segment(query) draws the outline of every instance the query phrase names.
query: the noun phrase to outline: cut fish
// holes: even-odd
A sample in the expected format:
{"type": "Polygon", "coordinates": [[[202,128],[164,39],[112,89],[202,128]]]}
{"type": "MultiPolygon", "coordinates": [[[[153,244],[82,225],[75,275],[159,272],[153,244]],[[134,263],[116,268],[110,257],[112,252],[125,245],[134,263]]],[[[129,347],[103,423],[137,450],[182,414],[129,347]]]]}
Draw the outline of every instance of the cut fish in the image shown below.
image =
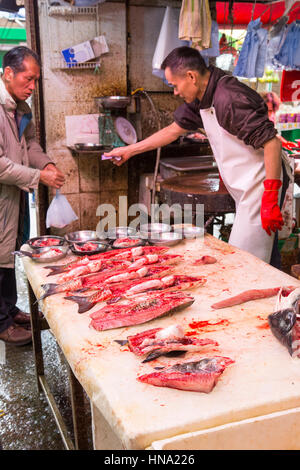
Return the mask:
{"type": "MultiPolygon", "coordinates": [[[[211,308],[216,309],[226,308],[244,303],[249,301],[266,298],[272,297],[278,294],[283,287],[275,287],[273,288],[259,289],[255,289],[244,291],[237,295],[223,300],[212,305],[211,304],[211,308]]],[[[290,292],[296,288],[292,286],[289,286],[284,288],[286,292],[290,292]]]]}
{"type": "Polygon", "coordinates": [[[176,311],[180,309],[186,308],[194,303],[194,298],[185,293],[172,292],[170,293],[163,293],[155,294],[149,293],[134,300],[130,300],[120,303],[106,306],[91,314],[91,326],[95,329],[100,331],[115,328],[143,323],[147,322],[151,320],[176,311]]]}
{"type": "MultiPolygon", "coordinates": [[[[134,299],[136,295],[139,295],[143,292],[157,290],[161,290],[164,292],[169,292],[173,290],[186,290],[198,287],[206,282],[206,279],[202,277],[195,277],[180,275],[171,275],[163,277],[149,277],[149,271],[148,267],[148,276],[130,281],[114,285],[110,285],[109,288],[101,287],[98,292],[82,296],[72,296],[64,297],[68,300],[75,301],[78,305],[78,313],[83,313],[89,310],[98,302],[106,300],[114,299],[115,303],[123,298],[130,298],[134,299]]],[[[154,269],[152,265],[152,271],[154,269]]]]}
{"type": "MultiPolygon", "coordinates": [[[[45,292],[38,300],[41,300],[52,295],[63,292],[74,292],[83,289],[87,289],[94,290],[103,288],[105,284],[109,285],[110,282],[116,282],[116,276],[124,274],[124,270],[107,270],[107,271],[81,276],[61,284],[53,283],[44,284],[41,286],[45,292]]],[[[144,267],[132,272],[127,272],[129,280],[135,278],[139,279],[141,275],[155,276],[167,271],[170,269],[166,266],[159,266],[153,265],[148,267],[144,267]]]]}
{"type": "Polygon", "coordinates": [[[211,392],[225,368],[234,362],[232,359],[225,357],[216,356],[204,358],[198,361],[186,362],[178,363],[170,367],[166,367],[161,370],[137,377],[139,381],[145,383],[161,387],[166,387],[189,391],[203,392],[207,393],[211,392]]]}
{"type": "Polygon", "coordinates": [[[279,341],[282,344],[287,348],[289,353],[292,357],[296,357],[300,358],[300,317],[299,312],[300,292],[300,288],[297,288],[288,295],[287,296],[283,289],[278,294],[275,307],[276,311],[268,316],[268,321],[272,332],[279,341]]]}
{"type": "Polygon", "coordinates": [[[169,353],[173,351],[180,351],[184,352],[189,351],[199,351],[205,346],[209,345],[214,346],[218,346],[217,342],[213,340],[205,338],[206,339],[200,339],[193,337],[184,335],[184,331],[180,325],[172,325],[171,327],[163,328],[158,328],[147,330],[127,338],[129,350],[138,356],[148,355],[143,362],[148,362],[161,356],[169,353]]]}

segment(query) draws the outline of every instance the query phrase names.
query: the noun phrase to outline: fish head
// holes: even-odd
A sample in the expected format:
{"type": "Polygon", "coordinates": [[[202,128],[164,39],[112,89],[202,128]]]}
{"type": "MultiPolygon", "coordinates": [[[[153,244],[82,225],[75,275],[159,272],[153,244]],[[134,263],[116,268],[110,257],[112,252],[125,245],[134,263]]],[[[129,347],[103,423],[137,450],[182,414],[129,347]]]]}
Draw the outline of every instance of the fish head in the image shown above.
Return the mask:
{"type": "Polygon", "coordinates": [[[280,311],[291,308],[295,310],[295,313],[299,313],[300,290],[300,288],[295,289],[287,295],[286,296],[287,290],[283,287],[282,287],[279,292],[276,299],[275,308],[275,312],[280,311]]]}
{"type": "Polygon", "coordinates": [[[280,310],[271,314],[268,318],[269,324],[271,329],[276,331],[278,335],[283,336],[287,336],[292,329],[296,321],[296,314],[293,308],[288,309],[280,310]]]}

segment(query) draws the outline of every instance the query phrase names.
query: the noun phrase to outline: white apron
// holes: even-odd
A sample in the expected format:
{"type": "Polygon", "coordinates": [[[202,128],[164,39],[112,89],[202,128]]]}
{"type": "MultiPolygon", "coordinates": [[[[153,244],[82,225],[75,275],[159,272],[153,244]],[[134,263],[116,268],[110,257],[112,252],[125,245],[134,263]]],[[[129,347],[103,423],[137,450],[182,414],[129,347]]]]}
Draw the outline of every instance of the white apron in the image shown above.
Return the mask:
{"type": "MultiPolygon", "coordinates": [[[[222,128],[219,124],[216,117],[215,108],[211,108],[200,110],[202,121],[216,160],[220,174],[227,189],[234,200],[236,205],[236,213],[234,222],[229,240],[230,244],[251,253],[269,264],[271,256],[275,235],[273,231],[270,237],[262,227],[260,213],[262,196],[264,191],[263,181],[265,180],[264,151],[261,149],[256,150],[222,128]]],[[[280,189],[279,198],[281,193],[280,189]]]]}

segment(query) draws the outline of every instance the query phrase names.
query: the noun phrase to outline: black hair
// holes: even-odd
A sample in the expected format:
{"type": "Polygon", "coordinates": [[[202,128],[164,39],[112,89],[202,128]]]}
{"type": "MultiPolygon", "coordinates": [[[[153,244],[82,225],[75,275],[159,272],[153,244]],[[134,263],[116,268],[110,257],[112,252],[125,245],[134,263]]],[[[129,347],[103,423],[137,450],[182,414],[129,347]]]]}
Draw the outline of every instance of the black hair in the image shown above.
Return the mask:
{"type": "Polygon", "coordinates": [[[24,66],[23,62],[26,57],[32,57],[41,68],[40,58],[35,52],[28,48],[24,46],[18,46],[13,48],[6,53],[3,58],[3,71],[6,67],[10,67],[14,73],[18,73],[24,71],[24,66]]]}
{"type": "Polygon", "coordinates": [[[161,69],[165,70],[168,66],[173,74],[184,74],[185,71],[190,70],[194,70],[198,71],[203,76],[208,69],[206,65],[204,60],[198,50],[185,46],[184,46],[173,49],[164,60],[161,65],[161,69]]]}

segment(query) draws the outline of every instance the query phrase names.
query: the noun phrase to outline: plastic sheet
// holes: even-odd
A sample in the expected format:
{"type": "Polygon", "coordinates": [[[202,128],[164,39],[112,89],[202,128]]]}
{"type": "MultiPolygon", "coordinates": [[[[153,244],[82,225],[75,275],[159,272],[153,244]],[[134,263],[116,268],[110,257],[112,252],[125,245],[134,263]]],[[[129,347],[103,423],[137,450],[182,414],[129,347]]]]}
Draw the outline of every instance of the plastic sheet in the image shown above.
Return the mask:
{"type": "Polygon", "coordinates": [[[152,74],[164,80],[165,83],[168,84],[165,78],[164,70],[160,68],[163,61],[172,50],[178,47],[185,46],[189,45],[188,41],[183,41],[178,38],[178,34],[179,12],[175,10],[168,6],[166,9],[163,20],[160,32],[153,57],[152,64],[152,74]]]}

